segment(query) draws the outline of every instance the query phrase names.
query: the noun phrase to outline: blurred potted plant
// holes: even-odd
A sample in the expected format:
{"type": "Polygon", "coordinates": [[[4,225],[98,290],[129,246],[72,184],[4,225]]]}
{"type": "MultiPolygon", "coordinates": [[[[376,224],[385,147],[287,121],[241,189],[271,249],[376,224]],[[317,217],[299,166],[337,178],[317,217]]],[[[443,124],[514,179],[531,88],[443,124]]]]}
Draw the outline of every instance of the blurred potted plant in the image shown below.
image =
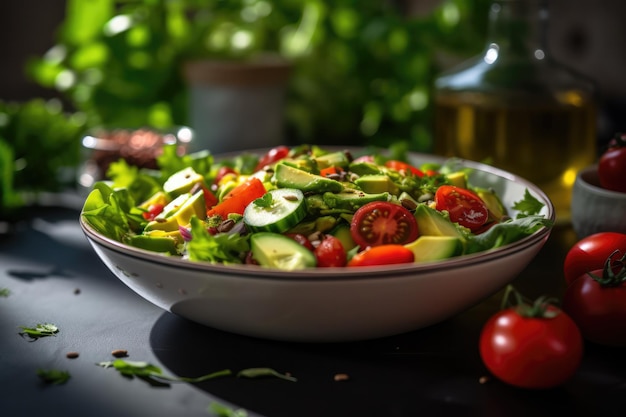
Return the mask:
{"type": "Polygon", "coordinates": [[[59,192],[74,186],[74,169],[80,160],[79,153],[78,140],[85,125],[84,119],[80,113],[67,113],[59,100],[33,99],[24,103],[0,102],[0,226],[4,222],[22,218],[24,206],[38,204],[42,193],[59,192]]]}
{"type": "Polygon", "coordinates": [[[192,59],[225,58],[242,61],[262,52],[271,53],[289,61],[291,69],[287,92],[286,113],[289,142],[296,143],[383,145],[399,141],[416,150],[427,150],[430,145],[430,84],[440,67],[437,59],[441,51],[452,50],[468,56],[481,49],[484,27],[473,24],[486,13],[487,0],[444,0],[430,12],[419,16],[409,16],[399,5],[406,2],[386,2],[378,0],[305,1],[279,0],[68,0],[66,18],[58,33],[58,42],[46,55],[30,62],[29,71],[38,83],[60,91],[73,106],[86,114],[88,125],[134,126],[145,125],[162,128],[189,123],[188,88],[181,64],[192,59]]]}

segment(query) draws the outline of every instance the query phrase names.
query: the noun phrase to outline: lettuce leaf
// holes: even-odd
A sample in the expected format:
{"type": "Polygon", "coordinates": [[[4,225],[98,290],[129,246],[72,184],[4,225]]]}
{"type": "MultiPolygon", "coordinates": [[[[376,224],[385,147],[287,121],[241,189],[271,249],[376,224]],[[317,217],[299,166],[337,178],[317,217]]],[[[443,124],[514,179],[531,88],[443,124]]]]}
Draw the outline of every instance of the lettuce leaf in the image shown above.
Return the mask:
{"type": "Polygon", "coordinates": [[[220,233],[212,236],[206,229],[204,223],[195,216],[191,218],[191,228],[192,240],[187,243],[187,250],[190,260],[195,261],[204,261],[212,263],[235,264],[240,264],[244,262],[240,255],[248,252],[250,248],[247,236],[242,236],[237,233],[220,233]]]}

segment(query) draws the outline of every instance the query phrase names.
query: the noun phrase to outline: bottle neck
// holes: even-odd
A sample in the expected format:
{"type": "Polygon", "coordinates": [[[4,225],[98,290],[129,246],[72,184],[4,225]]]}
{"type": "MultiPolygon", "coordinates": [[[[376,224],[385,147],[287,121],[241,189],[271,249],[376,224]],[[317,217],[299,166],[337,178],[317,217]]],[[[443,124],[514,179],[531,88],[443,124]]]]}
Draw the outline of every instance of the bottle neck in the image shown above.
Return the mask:
{"type": "Polygon", "coordinates": [[[547,54],[546,47],[547,26],[549,17],[548,13],[547,0],[495,0],[490,7],[488,39],[484,60],[488,63],[493,63],[496,59],[521,57],[539,60],[545,59],[547,54]]]}

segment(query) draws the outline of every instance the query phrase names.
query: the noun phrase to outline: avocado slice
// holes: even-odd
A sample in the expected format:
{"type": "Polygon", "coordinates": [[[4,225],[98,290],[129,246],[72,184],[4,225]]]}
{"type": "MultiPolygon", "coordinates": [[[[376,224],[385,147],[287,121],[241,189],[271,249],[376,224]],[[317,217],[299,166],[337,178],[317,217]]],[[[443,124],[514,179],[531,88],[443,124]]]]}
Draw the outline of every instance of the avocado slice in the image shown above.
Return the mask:
{"type": "Polygon", "coordinates": [[[398,195],[400,191],[398,187],[387,175],[377,174],[370,174],[368,175],[364,175],[355,180],[355,184],[362,190],[367,193],[382,193],[387,192],[393,195],[398,195]]]}
{"type": "Polygon", "coordinates": [[[414,262],[426,262],[442,260],[461,255],[463,252],[463,243],[460,238],[451,236],[434,236],[422,235],[412,242],[403,246],[409,249],[414,253],[414,262]]]}
{"type": "Polygon", "coordinates": [[[357,246],[352,237],[350,230],[350,226],[346,223],[340,223],[333,228],[329,233],[339,240],[346,251],[350,251],[352,249],[357,246]]]}
{"type": "Polygon", "coordinates": [[[378,165],[374,163],[361,161],[362,162],[352,162],[349,166],[349,170],[356,174],[360,176],[367,175],[376,175],[385,173],[378,165]]]}
{"type": "Polygon", "coordinates": [[[146,234],[133,236],[129,240],[129,245],[139,248],[160,253],[165,253],[173,255],[177,254],[177,245],[182,242],[182,237],[178,231],[166,232],[159,230],[155,230],[146,234]]]}
{"type": "Polygon", "coordinates": [[[345,210],[351,212],[355,212],[357,209],[366,204],[375,201],[389,201],[390,193],[386,192],[371,194],[361,191],[352,190],[339,193],[327,192],[323,194],[323,200],[325,205],[332,210],[345,210]]]}
{"type": "Polygon", "coordinates": [[[150,206],[156,204],[160,204],[165,207],[170,201],[170,199],[168,195],[162,191],[158,191],[148,199],[139,205],[140,208],[147,210],[149,210],[150,206]]]}
{"type": "Polygon", "coordinates": [[[499,222],[506,216],[508,216],[508,213],[506,209],[497,194],[492,190],[480,188],[475,189],[476,194],[480,197],[487,207],[491,218],[497,222],[499,222]]]}
{"type": "Polygon", "coordinates": [[[175,199],[165,207],[163,211],[155,219],[146,225],[145,231],[158,230],[167,231],[177,231],[179,226],[186,226],[189,222],[192,216],[195,215],[200,218],[206,218],[206,209],[203,190],[201,190],[192,195],[188,193],[182,194],[175,199]]]}
{"type": "Polygon", "coordinates": [[[350,165],[350,161],[346,152],[340,151],[336,151],[338,152],[333,152],[323,155],[314,158],[317,164],[318,169],[322,169],[327,168],[333,166],[340,167],[345,169],[350,165]]]}
{"type": "Polygon", "coordinates": [[[202,183],[204,179],[202,175],[198,174],[193,168],[187,167],[173,174],[167,179],[163,185],[163,189],[169,196],[176,197],[182,194],[187,193],[198,183],[202,183]]]}
{"type": "Polygon", "coordinates": [[[317,193],[330,192],[336,193],[341,192],[344,188],[343,184],[337,181],[314,174],[305,171],[279,162],[275,167],[274,180],[279,187],[284,188],[293,188],[298,189],[304,192],[313,192],[317,193]]]}
{"type": "Polygon", "coordinates": [[[451,186],[452,185],[461,188],[467,188],[467,177],[465,173],[461,171],[456,171],[458,172],[454,172],[447,174],[446,173],[446,177],[449,181],[451,186]]]}
{"type": "Polygon", "coordinates": [[[414,215],[417,221],[420,235],[425,236],[449,236],[463,239],[463,235],[455,225],[447,219],[438,211],[424,204],[419,204],[416,209],[414,215]]]}

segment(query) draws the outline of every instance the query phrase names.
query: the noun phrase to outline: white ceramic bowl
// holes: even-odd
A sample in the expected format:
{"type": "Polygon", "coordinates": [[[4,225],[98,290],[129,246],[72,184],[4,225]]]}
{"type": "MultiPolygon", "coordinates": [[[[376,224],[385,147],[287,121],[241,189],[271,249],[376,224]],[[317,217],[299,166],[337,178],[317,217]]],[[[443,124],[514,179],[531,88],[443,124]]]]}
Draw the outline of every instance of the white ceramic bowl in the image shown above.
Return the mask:
{"type": "Polygon", "coordinates": [[[582,238],[600,232],[615,232],[626,233],[626,193],[622,193],[605,189],[600,186],[597,165],[593,165],[581,170],[578,174],[573,187],[571,207],[572,225],[578,237],[582,238]]]}
{"type": "MultiPolygon", "coordinates": [[[[177,258],[164,256],[125,245],[100,235],[81,219],[80,224],[93,248],[109,269],[125,284],[147,300],[168,311],[207,326],[243,335],[285,341],[312,342],[336,342],[361,340],[395,335],[432,325],[460,313],[501,289],[519,274],[540,250],[550,234],[550,229],[545,227],[518,242],[490,251],[431,263],[360,268],[323,268],[294,272],[272,270],[251,266],[230,266],[195,263],[177,258]]],[[[554,209],[548,197],[534,185],[523,179],[498,169],[480,163],[464,161],[463,165],[474,169],[470,175],[470,184],[494,188],[508,208],[521,199],[526,189],[545,205],[542,214],[554,221],[554,209]]],[[[431,155],[412,154],[413,163],[444,161],[431,155]]]]}

